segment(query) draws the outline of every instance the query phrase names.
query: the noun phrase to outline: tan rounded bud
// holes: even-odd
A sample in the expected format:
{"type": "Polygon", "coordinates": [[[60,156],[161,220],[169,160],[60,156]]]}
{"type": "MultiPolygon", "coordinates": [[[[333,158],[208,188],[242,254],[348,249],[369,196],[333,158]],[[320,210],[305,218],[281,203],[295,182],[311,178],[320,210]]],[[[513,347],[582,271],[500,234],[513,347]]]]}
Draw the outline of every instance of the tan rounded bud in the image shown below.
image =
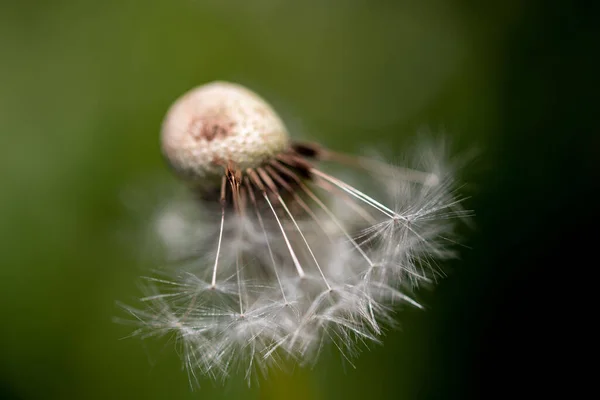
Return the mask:
{"type": "Polygon", "coordinates": [[[194,88],[175,101],[169,110],[164,120],[161,135],[161,144],[163,153],[170,164],[180,176],[199,183],[213,181],[215,177],[222,176],[224,167],[231,163],[242,170],[259,166],[288,147],[288,134],[284,124],[269,104],[255,93],[240,85],[224,82],[214,82],[194,88]]]}

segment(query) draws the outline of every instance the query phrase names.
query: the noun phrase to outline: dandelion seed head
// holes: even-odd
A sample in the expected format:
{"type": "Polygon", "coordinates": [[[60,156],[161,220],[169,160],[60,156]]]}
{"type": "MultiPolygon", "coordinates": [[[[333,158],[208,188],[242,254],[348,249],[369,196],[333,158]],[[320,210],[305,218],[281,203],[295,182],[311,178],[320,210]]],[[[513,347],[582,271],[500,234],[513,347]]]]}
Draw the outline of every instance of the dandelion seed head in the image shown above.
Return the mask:
{"type": "Polygon", "coordinates": [[[256,94],[239,85],[226,82],[213,82],[193,89],[186,93],[171,106],[163,123],[161,139],[163,153],[176,172],[187,179],[196,180],[213,177],[221,172],[223,163],[232,162],[241,168],[255,167],[284,149],[289,141],[287,131],[283,123],[268,103],[256,94]]]}
{"type": "Polygon", "coordinates": [[[217,82],[195,88],[176,101],[167,114],[162,131],[163,152],[179,177],[183,177],[191,191],[187,201],[176,200],[159,211],[154,227],[173,264],[165,266],[159,273],[146,279],[146,291],[139,307],[124,306],[141,337],[173,335],[180,346],[182,360],[193,384],[200,375],[222,380],[239,371],[250,384],[255,372],[266,374],[269,369],[293,362],[303,365],[314,364],[325,347],[335,347],[348,362],[372,343],[380,343],[385,330],[396,325],[394,310],[401,304],[423,308],[413,296],[415,289],[443,274],[438,263],[453,256],[455,221],[469,214],[460,207],[462,199],[456,192],[453,168],[444,166],[440,149],[436,145],[417,150],[416,168],[393,166],[380,160],[338,153],[317,144],[295,142],[288,137],[285,127],[271,107],[260,97],[239,85],[217,82]],[[326,172],[328,163],[344,167],[344,178],[326,172]]]}

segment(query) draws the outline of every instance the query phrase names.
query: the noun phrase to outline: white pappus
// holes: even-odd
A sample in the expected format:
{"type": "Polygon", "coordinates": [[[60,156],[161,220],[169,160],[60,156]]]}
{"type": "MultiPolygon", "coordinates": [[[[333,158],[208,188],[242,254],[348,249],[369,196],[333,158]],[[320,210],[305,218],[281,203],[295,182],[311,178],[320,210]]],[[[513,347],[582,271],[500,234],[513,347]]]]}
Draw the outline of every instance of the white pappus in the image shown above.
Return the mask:
{"type": "Polygon", "coordinates": [[[334,345],[350,361],[364,344],[380,341],[384,328],[394,325],[393,308],[398,302],[421,307],[410,295],[417,285],[434,280],[439,271],[436,262],[453,256],[454,221],[470,214],[459,206],[462,200],[456,194],[452,171],[440,167],[444,154],[433,147],[418,151],[419,162],[411,169],[393,166],[374,159],[338,153],[317,144],[292,142],[282,121],[263,99],[240,85],[216,81],[191,90],[175,102],[164,120],[161,137],[162,150],[172,170],[188,184],[191,195],[188,203],[175,201],[158,215],[155,226],[165,246],[179,262],[164,269],[162,274],[146,278],[146,295],[139,306],[123,306],[137,326],[135,333],[143,337],[173,334],[182,347],[182,358],[193,383],[199,374],[220,380],[241,368],[249,383],[253,373],[290,362],[309,364],[315,361],[324,345],[334,345]],[[356,175],[367,178],[368,191],[359,188],[361,179],[354,183],[324,171],[328,164],[343,166],[356,175]]]}

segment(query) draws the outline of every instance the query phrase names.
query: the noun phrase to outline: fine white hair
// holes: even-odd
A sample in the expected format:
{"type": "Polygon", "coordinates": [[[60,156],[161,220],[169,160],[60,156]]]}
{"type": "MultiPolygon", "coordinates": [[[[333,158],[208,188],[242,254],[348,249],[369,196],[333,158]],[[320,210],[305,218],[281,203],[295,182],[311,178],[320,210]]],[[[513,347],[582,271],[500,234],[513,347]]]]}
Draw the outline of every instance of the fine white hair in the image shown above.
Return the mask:
{"type": "MultiPolygon", "coordinates": [[[[153,276],[145,278],[145,294],[139,306],[123,305],[137,327],[135,334],[143,337],[174,335],[183,349],[182,358],[193,384],[199,374],[221,380],[240,369],[250,384],[254,371],[266,373],[269,368],[293,361],[302,365],[314,363],[325,345],[333,344],[350,363],[361,347],[369,343],[380,342],[385,329],[395,325],[393,313],[398,303],[422,308],[413,295],[415,288],[424,283],[432,283],[442,272],[438,262],[454,256],[455,221],[470,215],[461,206],[462,198],[457,195],[453,167],[444,165],[445,150],[443,146],[427,145],[416,150],[418,162],[409,169],[391,165],[375,159],[339,154],[316,145],[289,144],[277,134],[277,150],[272,156],[263,152],[251,163],[241,167],[231,160],[213,163],[202,153],[201,175],[214,174],[212,189],[206,185],[196,190],[198,174],[191,179],[195,184],[187,200],[176,199],[158,211],[153,226],[172,263],[153,276]],[[328,163],[345,164],[349,180],[325,172],[328,163]]],[[[180,170],[194,163],[188,151],[183,159],[171,140],[168,151],[180,170]]],[[[197,143],[179,133],[178,139],[188,147],[197,143]]],[[[243,133],[219,132],[226,138],[240,138],[243,133]]],[[[234,98],[237,108],[247,94],[245,90],[234,98]]],[[[252,95],[249,102],[263,106],[262,100],[252,95]]],[[[285,130],[275,115],[275,131],[285,130]]],[[[167,118],[167,124],[173,124],[172,110],[167,118]]]]}

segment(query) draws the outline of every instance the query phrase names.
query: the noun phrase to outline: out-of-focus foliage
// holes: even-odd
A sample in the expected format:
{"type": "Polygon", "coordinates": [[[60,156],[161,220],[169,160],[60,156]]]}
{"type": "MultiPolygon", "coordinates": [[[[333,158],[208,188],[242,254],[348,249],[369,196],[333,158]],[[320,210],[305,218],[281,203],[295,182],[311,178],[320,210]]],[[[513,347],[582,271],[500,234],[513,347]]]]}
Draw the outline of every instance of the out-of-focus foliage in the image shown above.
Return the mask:
{"type": "Polygon", "coordinates": [[[526,290],[510,278],[531,274],[536,265],[531,252],[549,243],[537,233],[569,196],[549,189],[568,177],[572,194],[585,179],[567,170],[587,170],[591,145],[577,146],[582,156],[567,151],[592,120],[586,77],[595,69],[589,56],[591,13],[570,5],[508,1],[490,5],[472,1],[305,1],[265,0],[57,1],[0,2],[0,281],[0,398],[35,399],[340,398],[462,398],[480,393],[486,374],[478,367],[496,365],[515,341],[504,342],[502,318],[522,321],[514,296],[526,290]],[[423,127],[448,135],[457,152],[479,148],[479,158],[464,172],[477,214],[475,230],[468,232],[462,261],[449,265],[449,278],[435,291],[418,293],[428,310],[400,312],[402,331],[390,332],[384,346],[372,348],[356,361],[356,370],[328,353],[314,369],[275,374],[248,390],[241,379],[221,387],[205,381],[200,393],[191,392],[171,342],[122,340],[131,330],[111,321],[122,312],[114,304],[140,295],[135,280],[154,265],[150,252],[136,239],[150,215],[151,198],[170,178],[159,153],[158,134],[164,113],[171,102],[190,87],[217,79],[236,81],[251,87],[270,101],[281,114],[295,137],[314,139],[341,150],[359,152],[375,148],[394,159],[423,127]],[[518,247],[529,237],[535,237],[528,248],[518,247]],[[519,218],[519,224],[506,224],[511,217],[519,218]]]}

